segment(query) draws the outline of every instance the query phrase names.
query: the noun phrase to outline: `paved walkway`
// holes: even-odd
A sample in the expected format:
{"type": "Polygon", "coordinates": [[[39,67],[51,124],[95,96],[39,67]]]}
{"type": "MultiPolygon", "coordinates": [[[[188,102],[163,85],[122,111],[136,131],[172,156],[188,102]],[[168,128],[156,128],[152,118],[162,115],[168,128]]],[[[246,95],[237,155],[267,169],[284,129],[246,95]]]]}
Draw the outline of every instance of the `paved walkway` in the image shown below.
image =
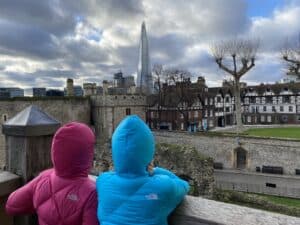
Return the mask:
{"type": "MultiPolygon", "coordinates": [[[[243,126],[245,130],[252,128],[272,128],[285,127],[283,128],[290,127],[299,127],[300,129],[300,124],[274,124],[270,125],[245,125],[243,126]]],[[[234,125],[235,126],[218,127],[217,127],[210,129],[210,131],[231,132],[235,132],[236,126],[234,125]]]]}

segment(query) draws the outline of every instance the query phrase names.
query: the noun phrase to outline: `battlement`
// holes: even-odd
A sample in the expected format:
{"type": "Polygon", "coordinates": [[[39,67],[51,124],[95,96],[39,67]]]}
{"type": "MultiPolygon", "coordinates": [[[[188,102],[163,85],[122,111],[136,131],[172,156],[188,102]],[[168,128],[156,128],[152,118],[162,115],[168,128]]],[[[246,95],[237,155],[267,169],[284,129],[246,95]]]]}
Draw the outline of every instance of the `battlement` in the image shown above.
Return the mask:
{"type": "Polygon", "coordinates": [[[91,102],[92,100],[94,106],[109,107],[113,107],[118,106],[122,107],[139,106],[146,106],[146,96],[142,95],[134,94],[120,95],[103,95],[91,96],[91,102]]]}

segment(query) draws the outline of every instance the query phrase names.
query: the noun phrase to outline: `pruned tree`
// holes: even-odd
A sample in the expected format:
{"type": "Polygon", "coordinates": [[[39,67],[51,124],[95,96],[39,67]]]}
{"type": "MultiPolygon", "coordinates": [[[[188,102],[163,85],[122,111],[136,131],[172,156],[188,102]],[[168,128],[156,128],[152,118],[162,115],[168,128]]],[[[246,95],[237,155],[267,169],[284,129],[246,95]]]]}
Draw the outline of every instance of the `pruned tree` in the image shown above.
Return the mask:
{"type": "Polygon", "coordinates": [[[240,81],[241,77],[247,73],[251,69],[255,66],[256,55],[259,45],[259,40],[254,40],[236,39],[212,44],[211,48],[211,52],[216,62],[220,69],[221,69],[233,77],[234,81],[235,108],[236,110],[236,128],[237,134],[241,132],[243,127],[241,113],[241,108],[240,85],[240,81]]]}
{"type": "Polygon", "coordinates": [[[285,45],[282,50],[281,53],[282,58],[287,64],[288,70],[287,75],[297,75],[300,79],[300,35],[299,33],[298,39],[293,43],[286,41],[285,45]]]}

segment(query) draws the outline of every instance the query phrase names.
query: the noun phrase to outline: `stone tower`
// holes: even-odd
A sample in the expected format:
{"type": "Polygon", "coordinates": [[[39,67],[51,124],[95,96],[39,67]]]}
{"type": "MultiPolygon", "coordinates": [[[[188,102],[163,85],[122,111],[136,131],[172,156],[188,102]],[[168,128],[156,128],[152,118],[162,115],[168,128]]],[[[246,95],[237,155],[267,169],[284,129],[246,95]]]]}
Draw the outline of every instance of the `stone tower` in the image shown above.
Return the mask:
{"type": "Polygon", "coordinates": [[[142,93],[147,95],[153,93],[153,81],[151,71],[150,60],[149,55],[148,42],[145,24],[145,22],[143,22],[141,28],[141,37],[140,41],[139,58],[138,68],[137,77],[137,91],[138,93],[142,93]]]}
{"type": "Polygon", "coordinates": [[[74,96],[74,90],[73,79],[68,78],[67,81],[67,89],[66,87],[67,91],[66,89],[67,93],[67,96],[74,96]]]}

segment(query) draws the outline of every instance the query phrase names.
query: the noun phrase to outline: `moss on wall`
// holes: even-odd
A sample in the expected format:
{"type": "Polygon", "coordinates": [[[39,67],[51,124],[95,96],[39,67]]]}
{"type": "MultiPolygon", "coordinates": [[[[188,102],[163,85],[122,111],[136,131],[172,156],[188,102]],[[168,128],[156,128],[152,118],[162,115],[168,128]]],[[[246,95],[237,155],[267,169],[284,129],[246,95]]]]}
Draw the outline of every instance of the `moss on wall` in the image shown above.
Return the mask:
{"type": "Polygon", "coordinates": [[[188,146],[182,146],[173,144],[161,143],[156,145],[156,151],[154,163],[157,166],[163,167],[168,169],[172,171],[180,177],[190,182],[191,188],[190,194],[196,196],[202,195],[208,197],[212,196],[214,180],[213,175],[213,159],[205,156],[198,152],[194,147],[188,146]]]}

